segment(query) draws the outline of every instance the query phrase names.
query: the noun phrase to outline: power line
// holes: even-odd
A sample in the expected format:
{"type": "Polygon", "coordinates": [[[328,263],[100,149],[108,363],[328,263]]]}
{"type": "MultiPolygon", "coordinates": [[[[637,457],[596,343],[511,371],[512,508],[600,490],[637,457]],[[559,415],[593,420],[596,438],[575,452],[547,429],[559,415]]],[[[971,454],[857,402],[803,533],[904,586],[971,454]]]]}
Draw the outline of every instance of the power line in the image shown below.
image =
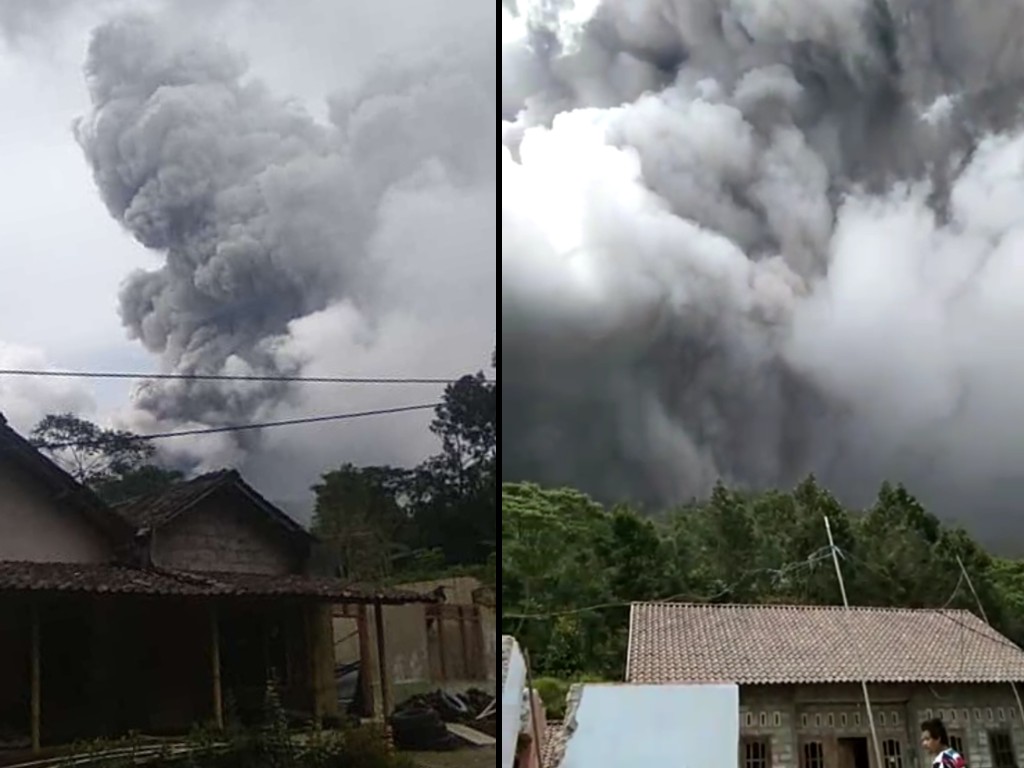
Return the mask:
{"type": "MultiPolygon", "coordinates": [[[[337,421],[366,417],[403,413],[438,408],[439,403],[422,404],[355,412],[254,423],[173,431],[169,432],[138,435],[123,435],[125,441],[144,441],[189,436],[253,430],[278,427],[337,421]]],[[[37,444],[38,448],[50,450],[66,448],[76,448],[94,447],[104,441],[68,441],[70,442],[37,444]]]]}
{"type": "MultiPolygon", "coordinates": [[[[153,373],[110,371],[60,371],[25,369],[0,369],[0,376],[60,378],[103,379],[139,379],[180,381],[228,381],[251,382],[304,383],[426,385],[445,385],[455,383],[464,377],[447,378],[439,377],[377,377],[331,376],[201,374],[153,373]]],[[[494,384],[497,380],[484,378],[483,383],[494,384]]]]}
{"type": "Polygon", "coordinates": [[[819,563],[832,557],[828,547],[823,547],[804,559],[792,562],[777,568],[760,568],[747,571],[740,575],[735,582],[724,587],[712,594],[696,597],[691,593],[682,593],[655,600],[637,600],[610,602],[569,609],[539,613],[502,613],[502,618],[522,620],[541,620],[617,608],[628,608],[635,602],[669,603],[685,600],[698,603],[709,603],[731,593],[751,577],[761,575],[771,575],[777,578],[781,578],[804,569],[810,569],[819,563]]]}

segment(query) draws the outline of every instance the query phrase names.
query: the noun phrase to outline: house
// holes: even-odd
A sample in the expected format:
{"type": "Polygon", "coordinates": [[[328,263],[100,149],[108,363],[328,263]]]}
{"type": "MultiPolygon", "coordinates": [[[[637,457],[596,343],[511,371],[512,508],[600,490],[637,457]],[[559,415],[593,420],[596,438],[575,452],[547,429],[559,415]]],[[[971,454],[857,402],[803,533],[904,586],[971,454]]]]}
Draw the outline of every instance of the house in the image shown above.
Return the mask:
{"type": "MultiPolygon", "coordinates": [[[[412,696],[441,688],[453,693],[476,688],[493,693],[495,688],[497,627],[493,590],[482,586],[478,579],[466,575],[397,585],[404,592],[419,594],[437,602],[386,606],[383,610],[383,629],[386,639],[385,667],[388,671],[389,688],[386,701],[398,704],[412,696]]],[[[360,618],[359,607],[338,605],[334,612],[335,661],[340,676],[358,667],[364,657],[360,650],[359,637],[366,638],[362,645],[372,650],[369,658],[372,667],[379,663],[372,651],[376,646],[376,628],[360,618]]],[[[363,697],[379,702],[382,697],[380,691],[363,691],[363,697]]],[[[363,714],[370,714],[373,710],[372,704],[363,704],[363,714]]]]}
{"type": "Polygon", "coordinates": [[[888,768],[930,765],[931,760],[919,747],[919,723],[938,716],[947,724],[954,745],[974,768],[1006,768],[1019,765],[1024,754],[1024,726],[1009,681],[1024,681],[1024,651],[967,611],[767,605],[703,605],[638,602],[631,608],[626,681],[638,684],[695,683],[738,683],[741,737],[737,764],[742,768],[878,768],[860,681],[866,681],[883,760],[888,768]]]}
{"type": "Polygon", "coordinates": [[[113,509],[33,447],[0,417],[0,745],[30,743],[33,748],[87,737],[128,732],[182,732],[200,721],[222,726],[229,701],[243,711],[259,703],[269,678],[277,683],[286,708],[321,718],[336,712],[331,625],[334,604],[360,604],[380,616],[384,605],[429,601],[428,597],[392,590],[355,588],[337,580],[310,577],[305,569],[312,539],[301,527],[260,496],[235,472],[217,472],[113,509]]]}

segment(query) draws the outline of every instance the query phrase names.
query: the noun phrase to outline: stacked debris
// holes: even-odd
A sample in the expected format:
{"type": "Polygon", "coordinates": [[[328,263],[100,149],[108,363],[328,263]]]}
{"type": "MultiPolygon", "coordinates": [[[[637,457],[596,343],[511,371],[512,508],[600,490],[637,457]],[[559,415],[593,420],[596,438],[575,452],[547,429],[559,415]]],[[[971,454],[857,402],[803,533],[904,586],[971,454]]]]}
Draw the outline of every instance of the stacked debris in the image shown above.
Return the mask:
{"type": "Polygon", "coordinates": [[[497,710],[495,696],[475,689],[459,694],[440,690],[412,697],[398,706],[391,718],[391,723],[395,745],[401,750],[436,751],[455,749],[463,745],[463,740],[450,732],[445,724],[451,723],[460,724],[491,737],[497,737],[497,710]]]}

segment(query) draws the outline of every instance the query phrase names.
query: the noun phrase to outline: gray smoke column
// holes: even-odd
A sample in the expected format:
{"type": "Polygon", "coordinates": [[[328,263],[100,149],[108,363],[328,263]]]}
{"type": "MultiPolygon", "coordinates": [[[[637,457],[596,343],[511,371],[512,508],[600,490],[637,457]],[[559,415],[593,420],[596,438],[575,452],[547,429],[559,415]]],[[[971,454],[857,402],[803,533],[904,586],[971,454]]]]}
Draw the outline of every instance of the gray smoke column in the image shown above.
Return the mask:
{"type": "MultiPolygon", "coordinates": [[[[373,345],[384,317],[404,298],[390,285],[380,240],[387,237],[390,211],[417,190],[458,189],[480,183],[495,187],[495,150],[489,130],[496,106],[496,74],[478,62],[494,60],[494,44],[470,40],[422,68],[389,66],[330,100],[330,121],[321,123],[296,106],[273,95],[247,72],[246,61],[222,44],[180,32],[147,16],[118,17],[95,30],[85,66],[93,108],[74,128],[108,210],[129,232],[163,261],[161,265],[130,276],[120,296],[122,318],[130,333],[160,357],[164,370],[189,373],[288,373],[301,371],[305,362],[291,343],[292,324],[334,307],[360,317],[362,339],[334,339],[334,356],[346,342],[363,349],[373,345]]],[[[237,423],[276,413],[279,406],[294,406],[306,395],[277,386],[161,382],[144,387],[135,400],[149,425],[237,423]]],[[[336,397],[324,408],[337,412],[345,404],[336,397]]],[[[311,360],[331,349],[304,351],[311,360]]],[[[404,366],[377,375],[409,373],[404,366]]]]}
{"type": "Polygon", "coordinates": [[[892,0],[523,0],[505,7],[502,20],[502,298],[504,385],[504,474],[577,484],[601,496],[668,504],[704,493],[718,477],[755,486],[786,484],[812,471],[852,501],[861,503],[885,477],[906,482],[941,512],[976,519],[992,530],[1024,486],[1017,448],[1024,425],[1024,351],[1013,339],[1024,315],[1018,282],[1024,277],[1024,126],[1019,107],[1024,74],[1024,4],[892,0]]]}
{"type": "MultiPolygon", "coordinates": [[[[358,260],[339,258],[339,250],[361,238],[359,212],[344,170],[344,157],[332,143],[332,135],[306,115],[271,97],[259,84],[243,83],[244,61],[222,47],[200,41],[186,45],[163,32],[151,19],[138,17],[116,20],[95,31],[86,68],[94,110],[75,127],[108,209],[144,246],[167,254],[163,268],[133,274],[121,293],[124,324],[173,371],[218,373],[230,360],[237,370],[266,371],[271,360],[259,348],[260,340],[285,331],[288,321],[322,307],[346,283],[354,282],[358,260]],[[337,205],[347,212],[343,217],[326,208],[337,205]]],[[[208,423],[236,419],[267,394],[259,387],[233,392],[217,386],[156,386],[144,395],[143,406],[163,418],[186,417],[208,423]]]]}

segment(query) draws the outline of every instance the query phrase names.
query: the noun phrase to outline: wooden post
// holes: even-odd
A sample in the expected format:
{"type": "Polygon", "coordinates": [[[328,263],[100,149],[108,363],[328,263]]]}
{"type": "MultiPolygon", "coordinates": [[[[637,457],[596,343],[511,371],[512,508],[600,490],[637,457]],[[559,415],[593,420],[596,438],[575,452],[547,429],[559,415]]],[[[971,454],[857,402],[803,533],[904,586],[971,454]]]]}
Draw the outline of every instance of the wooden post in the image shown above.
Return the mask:
{"type": "MultiPolygon", "coordinates": [[[[865,703],[876,759],[876,766],[882,766],[886,765],[876,729],[867,683],[864,677],[864,665],[861,648],[855,644],[853,648],[861,669],[861,682],[862,692],[865,703]]],[[[849,605],[843,577],[828,517],[824,516],[824,520],[831,553],[840,588],[845,611],[843,617],[844,622],[849,622],[849,605]]],[[[848,628],[847,636],[852,642],[852,632],[848,628]]]]}
{"type": "Polygon", "coordinates": [[[462,649],[463,675],[462,679],[466,680],[473,679],[473,672],[471,666],[471,662],[472,652],[469,647],[467,642],[466,621],[463,608],[460,604],[457,609],[460,637],[462,649]]]}
{"type": "Polygon", "coordinates": [[[364,703],[362,716],[373,716],[375,705],[375,698],[373,693],[372,664],[373,653],[370,641],[366,604],[359,604],[356,618],[358,637],[360,665],[359,680],[364,703]]]}
{"type": "Polygon", "coordinates": [[[381,684],[381,694],[382,716],[386,722],[391,712],[391,697],[388,688],[387,659],[382,601],[378,597],[374,604],[377,653],[381,684]]]}
{"type": "Polygon", "coordinates": [[[211,602],[209,613],[210,617],[211,670],[212,676],[212,700],[214,724],[218,730],[223,730],[224,725],[221,668],[219,623],[216,604],[211,602]]]}
{"type": "Polygon", "coordinates": [[[426,612],[434,614],[438,633],[438,644],[440,667],[441,682],[447,681],[447,665],[446,660],[444,632],[445,626],[443,605],[430,605],[426,607],[426,612]]]}
{"type": "Polygon", "coordinates": [[[31,635],[31,742],[33,752],[39,752],[41,748],[41,642],[40,619],[38,606],[34,603],[30,607],[31,635]]]}

